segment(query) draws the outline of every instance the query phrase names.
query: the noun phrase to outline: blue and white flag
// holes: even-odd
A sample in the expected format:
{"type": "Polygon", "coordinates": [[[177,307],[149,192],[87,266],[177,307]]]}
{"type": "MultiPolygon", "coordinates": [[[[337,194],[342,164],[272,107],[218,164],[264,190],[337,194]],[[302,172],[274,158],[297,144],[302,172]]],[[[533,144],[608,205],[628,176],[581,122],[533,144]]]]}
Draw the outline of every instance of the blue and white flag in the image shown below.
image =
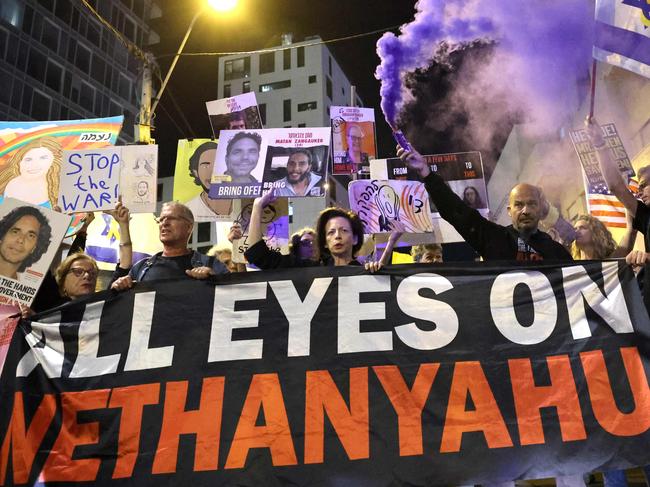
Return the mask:
{"type": "Polygon", "coordinates": [[[615,65],[650,78],[650,3],[646,0],[596,0],[596,16],[595,39],[593,52],[594,58],[600,61],[615,65]]]}

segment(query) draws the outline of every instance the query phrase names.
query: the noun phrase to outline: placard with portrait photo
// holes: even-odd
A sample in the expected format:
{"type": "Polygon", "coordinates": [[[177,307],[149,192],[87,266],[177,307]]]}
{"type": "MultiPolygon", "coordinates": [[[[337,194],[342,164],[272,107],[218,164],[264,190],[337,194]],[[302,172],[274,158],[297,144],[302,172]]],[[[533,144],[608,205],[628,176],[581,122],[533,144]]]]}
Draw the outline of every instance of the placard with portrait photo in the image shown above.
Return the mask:
{"type": "Polygon", "coordinates": [[[231,130],[262,129],[263,127],[259,110],[254,91],[230,97],[206,102],[206,106],[215,138],[219,138],[221,130],[231,130]]]}
{"type": "Polygon", "coordinates": [[[267,129],[255,131],[222,131],[212,178],[209,197],[213,199],[234,198],[253,198],[274,187],[279,197],[321,197],[325,195],[324,185],[327,179],[327,166],[330,137],[329,127],[318,127],[316,128],[297,128],[267,129]]]}
{"type": "Polygon", "coordinates": [[[70,216],[7,197],[0,205],[0,304],[22,304],[30,306],[42,281],[58,251],[59,247],[71,221],[70,216]]]}
{"type": "Polygon", "coordinates": [[[332,174],[350,174],[369,175],[369,161],[375,158],[377,153],[376,146],[374,109],[370,108],[331,106],[330,115],[332,134],[332,153],[333,167],[332,174]]]}

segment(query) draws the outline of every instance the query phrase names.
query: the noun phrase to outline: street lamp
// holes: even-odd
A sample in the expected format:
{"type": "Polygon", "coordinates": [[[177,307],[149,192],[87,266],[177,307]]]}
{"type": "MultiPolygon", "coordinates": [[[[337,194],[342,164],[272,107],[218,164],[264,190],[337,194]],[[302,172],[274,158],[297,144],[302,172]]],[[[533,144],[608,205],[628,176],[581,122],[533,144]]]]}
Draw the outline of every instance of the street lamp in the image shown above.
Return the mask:
{"type": "MultiPolygon", "coordinates": [[[[135,139],[139,142],[152,143],[151,132],[153,115],[175,67],[197,20],[209,7],[218,12],[223,13],[233,10],[237,5],[239,0],[208,0],[196,13],[193,17],[169,68],[156,97],[151,105],[152,85],[151,65],[150,61],[145,64],[142,85],[141,102],[141,106],[139,114],[140,123],[135,125],[135,139]]],[[[147,60],[152,60],[149,56],[147,60]]]]}

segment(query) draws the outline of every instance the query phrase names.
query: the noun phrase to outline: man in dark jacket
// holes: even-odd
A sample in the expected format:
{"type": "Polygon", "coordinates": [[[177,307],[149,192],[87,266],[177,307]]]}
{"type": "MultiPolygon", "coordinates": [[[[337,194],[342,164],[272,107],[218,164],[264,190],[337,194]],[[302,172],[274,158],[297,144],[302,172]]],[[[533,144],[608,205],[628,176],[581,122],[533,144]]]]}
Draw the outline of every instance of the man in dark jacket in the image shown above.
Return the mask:
{"type": "Polygon", "coordinates": [[[510,192],[508,211],[513,223],[506,227],[487,220],[475,209],[471,208],[457,195],[451,190],[440,176],[431,172],[424,158],[416,151],[405,151],[400,148],[397,154],[412,170],[416,171],[424,183],[431,200],[443,218],[450,223],[469,244],[486,260],[511,260],[524,261],[547,260],[572,260],[570,253],[560,244],[556,242],[546,233],[537,228],[543,211],[541,191],[538,187],[524,183],[516,185],[510,192]]]}
{"type": "Polygon", "coordinates": [[[132,266],[128,276],[122,277],[116,280],[110,288],[117,290],[130,289],[136,281],[143,281],[172,278],[187,277],[198,279],[206,279],[211,276],[228,272],[224,265],[217,259],[205,256],[188,248],[187,244],[192,233],[194,222],[193,214],[186,205],[176,202],[164,203],[158,222],[159,226],[159,237],[163,247],[163,251],[149,258],[141,260],[132,266]]]}

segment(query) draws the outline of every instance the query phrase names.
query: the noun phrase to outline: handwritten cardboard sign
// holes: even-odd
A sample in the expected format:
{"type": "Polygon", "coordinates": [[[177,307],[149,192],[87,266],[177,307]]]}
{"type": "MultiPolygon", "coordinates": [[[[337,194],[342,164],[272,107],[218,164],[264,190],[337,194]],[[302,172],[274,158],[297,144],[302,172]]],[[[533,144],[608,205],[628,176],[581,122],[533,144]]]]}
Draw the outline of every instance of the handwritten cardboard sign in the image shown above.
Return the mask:
{"type": "Polygon", "coordinates": [[[60,178],[60,191],[58,203],[64,213],[70,213],[94,211],[113,209],[118,200],[121,159],[121,148],[113,146],[101,149],[77,151],[63,151],[63,157],[60,178]]]}
{"type": "Polygon", "coordinates": [[[127,206],[132,214],[137,213],[151,213],[156,211],[157,189],[157,171],[158,145],[131,145],[121,147],[121,157],[122,161],[120,173],[120,190],[123,204],[127,206]]]}

